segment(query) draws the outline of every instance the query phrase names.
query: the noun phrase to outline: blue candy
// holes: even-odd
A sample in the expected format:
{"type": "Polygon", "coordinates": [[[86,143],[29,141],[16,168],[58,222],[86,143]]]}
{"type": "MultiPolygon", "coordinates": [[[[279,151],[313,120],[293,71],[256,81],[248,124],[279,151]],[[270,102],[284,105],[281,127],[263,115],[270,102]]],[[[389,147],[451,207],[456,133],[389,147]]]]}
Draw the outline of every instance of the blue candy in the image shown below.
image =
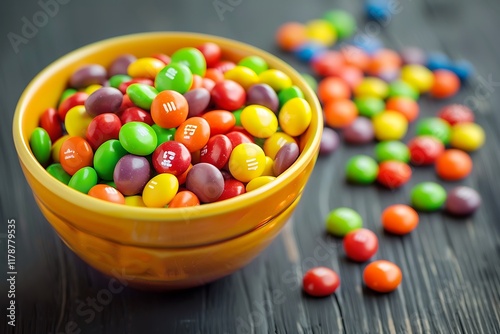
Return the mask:
{"type": "Polygon", "coordinates": [[[324,45],[314,42],[310,41],[312,42],[307,42],[303,44],[296,48],[293,52],[296,57],[300,60],[305,62],[309,62],[310,61],[315,57],[326,51],[326,47],[324,45]]]}

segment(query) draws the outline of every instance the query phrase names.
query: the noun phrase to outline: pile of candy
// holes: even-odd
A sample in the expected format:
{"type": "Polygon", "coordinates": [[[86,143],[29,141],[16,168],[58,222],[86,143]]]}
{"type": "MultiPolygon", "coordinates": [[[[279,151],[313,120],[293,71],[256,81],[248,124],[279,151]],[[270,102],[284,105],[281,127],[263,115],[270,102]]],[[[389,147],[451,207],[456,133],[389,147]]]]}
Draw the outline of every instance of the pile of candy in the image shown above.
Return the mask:
{"type": "MultiPolygon", "coordinates": [[[[465,105],[451,104],[439,109],[435,117],[419,118],[420,110],[418,98],[425,95],[437,100],[454,96],[474,72],[467,61],[453,61],[441,53],[426,53],[420,49],[413,47],[397,51],[385,48],[379,39],[367,36],[354,36],[356,25],[354,18],[344,11],[334,10],[324,14],[322,18],[305,23],[293,22],[283,24],[276,33],[276,40],[281,49],[290,52],[300,60],[308,63],[313,74],[304,74],[316,92],[323,106],[325,126],[319,154],[328,155],[338,148],[341,137],[348,145],[361,145],[376,142],[373,156],[357,155],[346,161],[345,176],[350,183],[369,185],[375,182],[390,189],[396,189],[407,183],[412,175],[412,167],[433,165],[438,176],[445,181],[462,180],[472,172],[473,162],[468,152],[477,150],[484,144],[485,136],[483,129],[475,123],[473,111],[465,105]],[[404,143],[409,126],[414,121],[415,136],[404,143]],[[336,44],[337,39],[352,38],[336,44]]],[[[384,229],[390,233],[402,235],[410,232],[417,227],[419,219],[417,211],[436,211],[444,208],[451,214],[460,216],[469,215],[477,210],[481,201],[480,195],[472,188],[460,186],[448,192],[436,182],[422,182],[411,190],[410,205],[396,204],[385,209],[380,220],[384,229]]],[[[375,254],[378,248],[377,235],[362,227],[362,217],[350,208],[337,208],[326,217],[326,228],[332,234],[342,238],[346,256],[355,261],[366,262],[375,254]]],[[[394,264],[383,260],[370,263],[364,270],[364,283],[372,289],[381,292],[393,291],[400,283],[402,278],[401,270],[394,264]]],[[[340,283],[338,275],[328,268],[320,267],[305,273],[303,284],[305,291],[312,295],[323,296],[333,293],[340,283]]],[[[366,3],[367,18],[377,21],[382,20],[387,12],[384,1],[372,1],[366,3]]]]}
{"type": "Polygon", "coordinates": [[[257,56],[248,56],[235,63],[221,58],[221,48],[216,44],[208,42],[198,46],[182,48],[170,55],[160,54],[139,58],[129,54],[120,56],[107,68],[99,64],[85,65],[72,74],[56,108],[50,108],[43,112],[38,125],[29,138],[33,154],[52,176],[70,187],[94,197],[115,203],[160,208],[186,207],[228,199],[260,187],[274,180],[294,163],[300,152],[299,145],[300,137],[307,129],[311,121],[312,111],[302,92],[284,72],[269,68],[265,60],[257,56]]]}

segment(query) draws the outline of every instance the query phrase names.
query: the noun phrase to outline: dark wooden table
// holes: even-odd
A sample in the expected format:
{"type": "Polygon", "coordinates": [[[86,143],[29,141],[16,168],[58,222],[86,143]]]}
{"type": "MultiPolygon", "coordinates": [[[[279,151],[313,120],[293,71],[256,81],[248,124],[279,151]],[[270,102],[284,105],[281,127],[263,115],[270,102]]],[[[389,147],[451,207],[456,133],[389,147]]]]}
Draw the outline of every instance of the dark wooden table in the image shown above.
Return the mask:
{"type": "Polygon", "coordinates": [[[397,11],[382,27],[364,22],[361,1],[288,0],[144,1],[82,1],[58,0],[58,7],[49,7],[49,17],[41,14],[43,2],[4,0],[0,16],[0,170],[1,254],[0,333],[349,333],[500,333],[500,226],[499,222],[500,118],[500,47],[499,30],[500,1],[492,0],[439,0],[431,1],[395,0],[397,11]],[[389,191],[374,186],[356,187],[345,184],[342,169],[347,158],[358,153],[372,154],[373,145],[355,148],[343,146],[332,156],[320,158],[299,206],[287,227],[265,252],[243,270],[206,286],[176,293],[145,293],[127,288],[115,290],[110,299],[105,298],[110,280],[86,265],[62,243],[38,209],[18,163],[12,139],[11,122],[16,103],[23,89],[39,71],[65,53],[91,42],[127,33],[164,30],[203,32],[241,40],[275,53],[305,73],[309,70],[292,57],[279,51],[275,45],[274,33],[279,25],[290,20],[305,22],[332,8],[347,9],[358,18],[361,33],[376,35],[392,48],[416,45],[430,51],[442,51],[453,57],[467,59],[474,63],[477,74],[459,95],[448,101],[419,100],[423,115],[432,115],[442,106],[453,101],[474,105],[478,122],[487,132],[487,145],[473,155],[475,172],[463,182],[445,183],[447,190],[458,184],[473,186],[482,194],[484,204],[474,217],[457,220],[440,213],[422,214],[419,228],[410,235],[402,237],[390,236],[382,231],[379,220],[381,210],[392,203],[407,203],[411,186],[425,180],[437,180],[433,168],[417,168],[410,184],[397,191],[389,191]],[[375,231],[380,239],[380,249],[375,258],[393,260],[404,272],[404,280],[398,290],[389,294],[377,294],[366,289],[362,283],[363,264],[352,263],[344,257],[340,240],[325,235],[324,219],[329,210],[339,206],[351,206],[361,213],[367,227],[375,231]],[[309,298],[302,293],[300,283],[304,271],[316,265],[332,266],[341,276],[342,284],[336,295],[321,299],[309,298]],[[16,220],[16,328],[7,325],[7,221],[16,220]],[[40,27],[35,31],[23,30],[23,25],[36,19],[40,27]],[[24,36],[14,47],[8,33],[24,36]],[[225,3],[225,13],[215,8],[225,3]]]}

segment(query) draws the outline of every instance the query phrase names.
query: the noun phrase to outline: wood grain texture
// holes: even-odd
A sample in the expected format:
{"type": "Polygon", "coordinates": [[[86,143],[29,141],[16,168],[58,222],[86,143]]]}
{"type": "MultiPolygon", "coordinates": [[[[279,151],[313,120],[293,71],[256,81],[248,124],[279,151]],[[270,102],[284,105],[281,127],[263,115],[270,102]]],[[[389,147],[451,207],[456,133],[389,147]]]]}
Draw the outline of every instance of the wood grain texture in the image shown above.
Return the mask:
{"type": "MultiPolygon", "coordinates": [[[[23,16],[30,20],[41,8],[37,2],[5,0],[0,18],[0,172],[1,252],[0,333],[70,333],[66,327],[73,321],[81,333],[350,333],[500,333],[500,211],[499,200],[500,140],[500,84],[499,1],[428,0],[422,1],[398,0],[398,12],[380,29],[363,21],[361,1],[288,0],[252,0],[232,1],[233,9],[219,16],[211,1],[95,1],[72,1],[60,6],[57,13],[15,53],[7,37],[8,32],[21,33],[23,16]],[[237,39],[265,49],[283,58],[302,72],[308,72],[308,67],[276,48],[273,34],[281,23],[292,20],[305,22],[332,8],[347,9],[358,17],[360,32],[378,35],[391,48],[417,45],[428,51],[442,51],[455,58],[464,58],[474,63],[478,75],[455,97],[446,101],[419,100],[422,114],[430,116],[447,103],[474,101],[478,123],[486,129],[488,141],[484,148],[473,154],[474,173],[464,181],[444,183],[447,190],[460,183],[476,188],[483,196],[483,207],[469,219],[456,219],[440,213],[422,214],[420,225],[414,233],[403,237],[388,235],[380,227],[379,216],[386,205],[408,202],[411,186],[426,179],[438,181],[432,168],[416,168],[411,183],[396,191],[391,191],[374,186],[358,187],[346,184],[343,175],[344,161],[355,154],[372,154],[373,146],[353,147],[342,146],[334,155],[320,158],[292,220],[266,251],[241,271],[211,284],[186,291],[164,294],[139,292],[125,287],[97,311],[89,312],[85,304],[95,298],[102,298],[110,280],[86,265],[61,242],[39,211],[20,169],[12,141],[11,121],[17,100],[28,82],[47,65],[69,51],[94,41],[127,33],[163,30],[203,32],[237,39]],[[340,240],[327,235],[324,228],[324,218],[329,211],[338,206],[354,207],[363,217],[366,226],[380,237],[380,249],[375,258],[392,260],[400,266],[404,275],[403,285],[392,294],[380,294],[369,291],[362,284],[363,264],[353,263],[344,257],[340,240]],[[17,325],[14,329],[6,324],[5,309],[6,305],[6,221],[12,218],[17,220],[17,325]],[[342,283],[338,292],[329,298],[310,298],[301,292],[301,277],[306,270],[317,265],[329,266],[340,274],[342,283]]],[[[414,133],[411,125],[408,137],[414,133]]]]}

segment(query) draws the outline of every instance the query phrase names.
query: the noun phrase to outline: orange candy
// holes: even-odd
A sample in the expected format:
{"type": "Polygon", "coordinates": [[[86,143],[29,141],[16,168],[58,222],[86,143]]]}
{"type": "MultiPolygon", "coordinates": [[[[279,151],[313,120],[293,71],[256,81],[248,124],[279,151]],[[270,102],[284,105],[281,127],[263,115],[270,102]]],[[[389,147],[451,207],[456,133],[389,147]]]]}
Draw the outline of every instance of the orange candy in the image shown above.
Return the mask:
{"type": "Polygon", "coordinates": [[[200,202],[197,196],[193,193],[191,191],[185,190],[186,191],[181,191],[177,193],[168,205],[168,208],[173,208],[188,207],[200,205],[200,202]]]}
{"type": "Polygon", "coordinates": [[[377,75],[382,73],[386,71],[392,71],[397,70],[401,67],[402,63],[401,58],[398,53],[392,50],[386,49],[381,49],[374,54],[371,59],[367,69],[367,73],[371,75],[377,75]]]}
{"type": "Polygon", "coordinates": [[[283,50],[287,51],[291,51],[300,45],[304,43],[307,39],[307,35],[305,25],[297,22],[290,22],[282,25],[278,30],[276,34],[276,39],[278,44],[283,50]]]}
{"type": "Polygon", "coordinates": [[[202,117],[209,123],[210,127],[210,135],[213,136],[219,134],[225,134],[233,129],[236,123],[235,117],[233,113],[225,110],[212,110],[202,115],[202,117]]]}
{"type": "Polygon", "coordinates": [[[317,90],[319,99],[323,103],[327,103],[334,100],[343,99],[349,99],[351,95],[351,90],[348,84],[343,80],[339,78],[335,77],[327,77],[319,82],[317,90]]]}
{"type": "Polygon", "coordinates": [[[466,177],[471,173],[473,166],[472,160],[469,155],[465,152],[461,150],[455,149],[448,149],[442,154],[437,158],[435,167],[437,172],[438,176],[445,180],[449,181],[453,181],[460,180],[466,177]]]}
{"type": "Polygon", "coordinates": [[[180,125],[176,131],[175,136],[175,141],[183,144],[187,147],[190,152],[193,152],[199,150],[205,146],[208,141],[210,137],[210,126],[208,122],[203,118],[199,117],[191,117],[185,121],[180,125]]]}
{"type": "MultiPolygon", "coordinates": [[[[186,181],[187,175],[190,170],[193,166],[193,164],[190,164],[188,168],[180,175],[178,175],[176,176],[178,180],[179,185],[183,185],[186,181]]],[[[201,151],[196,151],[197,155],[197,158],[193,158],[193,152],[192,155],[192,162],[195,163],[199,162],[199,152],[201,151]]]]}
{"type": "Polygon", "coordinates": [[[406,97],[393,97],[388,99],[386,103],[386,110],[391,110],[399,112],[403,114],[409,122],[413,121],[418,117],[419,113],[419,107],[418,103],[414,100],[410,98],[406,97]]]}
{"type": "Polygon", "coordinates": [[[172,90],[166,90],[159,93],[154,99],[151,106],[151,117],[155,123],[163,128],[175,128],[185,121],[188,115],[188,104],[186,98],[181,94],[172,90]]]}
{"type": "Polygon", "coordinates": [[[363,50],[357,47],[353,46],[346,46],[341,49],[341,53],[343,57],[345,64],[351,66],[355,67],[362,71],[366,70],[370,63],[370,56],[363,50]]]}
{"type": "Polygon", "coordinates": [[[328,103],[324,106],[325,123],[329,126],[335,128],[343,128],[351,124],[355,120],[358,115],[358,111],[356,106],[352,100],[346,99],[342,99],[340,100],[335,100],[328,103]]]}
{"type": "Polygon", "coordinates": [[[415,229],[418,225],[419,221],[419,217],[417,212],[411,207],[407,205],[399,204],[388,206],[382,213],[381,220],[383,226],[385,230],[391,233],[399,235],[404,235],[409,233],[415,229]]]}
{"type": "Polygon", "coordinates": [[[439,69],[434,71],[434,81],[430,91],[431,95],[436,98],[446,98],[450,97],[454,95],[459,91],[460,87],[460,80],[456,74],[448,70],[443,69],[439,69]]]}
{"type": "Polygon", "coordinates": [[[389,261],[383,260],[377,260],[367,265],[364,270],[363,275],[363,279],[367,287],[375,291],[384,293],[393,291],[398,287],[402,280],[402,273],[399,267],[395,264],[389,261]]]}
{"type": "Polygon", "coordinates": [[[192,84],[190,88],[190,90],[191,90],[202,87],[202,77],[196,74],[193,74],[193,79],[192,84]]]}
{"type": "Polygon", "coordinates": [[[325,52],[324,52],[319,55],[315,57],[311,63],[311,67],[314,73],[322,77],[333,76],[337,76],[342,68],[345,66],[344,59],[341,54],[337,51],[330,50],[325,52]]]}
{"type": "Polygon", "coordinates": [[[90,196],[104,200],[109,202],[121,204],[125,204],[125,199],[123,195],[116,189],[108,185],[104,184],[98,184],[94,186],[93,186],[88,193],[90,196]]]}
{"type": "Polygon", "coordinates": [[[93,160],[93,153],[92,149],[90,145],[86,140],[81,137],[73,136],[64,141],[61,146],[59,153],[59,159],[61,164],[63,168],[67,173],[71,175],[75,174],[78,170],[84,167],[92,166],[93,160]]]}
{"type": "Polygon", "coordinates": [[[213,80],[216,83],[224,80],[224,73],[220,70],[216,68],[210,68],[206,70],[205,77],[206,78],[213,80]]]}

